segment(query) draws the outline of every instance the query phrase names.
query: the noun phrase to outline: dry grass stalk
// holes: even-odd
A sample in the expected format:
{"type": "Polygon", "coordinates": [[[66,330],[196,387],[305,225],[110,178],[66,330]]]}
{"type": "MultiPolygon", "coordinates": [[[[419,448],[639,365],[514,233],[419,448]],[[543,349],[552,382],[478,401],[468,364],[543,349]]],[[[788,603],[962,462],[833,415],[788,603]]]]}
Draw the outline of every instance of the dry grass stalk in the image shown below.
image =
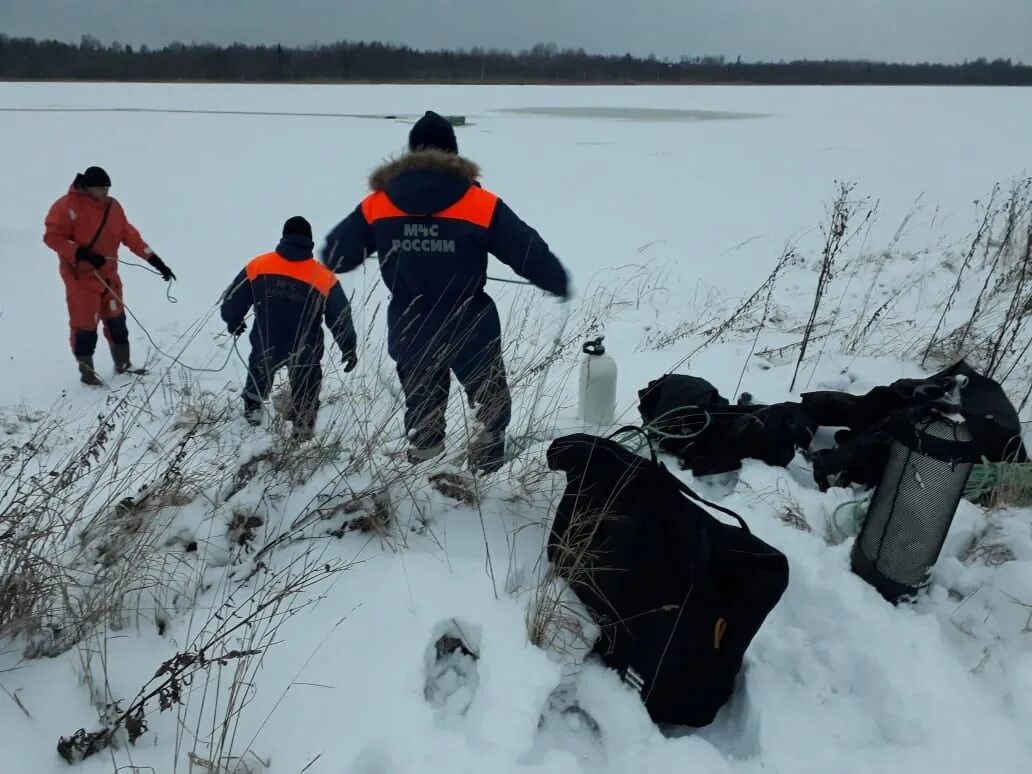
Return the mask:
{"type": "Polygon", "coordinates": [[[806,325],[790,387],[794,392],[799,370],[807,351],[815,325],[820,306],[828,286],[834,276],[836,262],[841,253],[863,225],[869,223],[874,214],[873,208],[868,210],[860,225],[850,235],[849,227],[853,218],[863,207],[867,200],[853,201],[849,199],[856,184],[840,182],[838,193],[831,206],[829,214],[829,224],[820,226],[825,239],[822,251],[817,285],[809,319],[806,325]]]}

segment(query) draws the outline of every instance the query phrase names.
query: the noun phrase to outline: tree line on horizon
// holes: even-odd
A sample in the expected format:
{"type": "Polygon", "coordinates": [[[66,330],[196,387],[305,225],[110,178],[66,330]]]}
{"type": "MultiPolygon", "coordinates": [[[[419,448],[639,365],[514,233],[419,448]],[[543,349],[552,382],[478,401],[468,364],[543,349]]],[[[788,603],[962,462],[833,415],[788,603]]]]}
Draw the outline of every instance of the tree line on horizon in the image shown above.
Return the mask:
{"type": "Polygon", "coordinates": [[[721,56],[683,57],[676,61],[649,56],[591,54],[582,49],[562,49],[548,42],[518,52],[479,48],[464,50],[421,50],[386,43],[346,42],[304,47],[233,44],[227,45],[174,43],[158,48],[102,42],[84,35],[79,43],[0,36],[0,79],[15,80],[197,81],[202,82],[384,82],[593,84],[626,83],[682,84],[698,83],[786,85],[1032,85],[1032,66],[1006,59],[979,59],[956,64],[928,63],[911,64],[861,60],[803,60],[768,62],[746,62],[721,56]]]}

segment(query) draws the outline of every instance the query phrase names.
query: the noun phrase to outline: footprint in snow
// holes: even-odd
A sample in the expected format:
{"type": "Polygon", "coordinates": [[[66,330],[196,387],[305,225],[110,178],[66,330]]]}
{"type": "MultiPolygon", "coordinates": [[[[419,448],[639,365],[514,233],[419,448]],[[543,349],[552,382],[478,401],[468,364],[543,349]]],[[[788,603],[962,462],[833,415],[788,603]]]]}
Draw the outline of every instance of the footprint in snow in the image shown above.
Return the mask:
{"type": "Polygon", "coordinates": [[[601,729],[593,717],[579,705],[574,684],[562,683],[552,691],[539,721],[539,731],[547,730],[553,733],[560,731],[597,742],[601,741],[601,729]]]}
{"type": "Polygon", "coordinates": [[[438,625],[426,655],[426,678],[424,693],[426,701],[444,716],[455,717],[464,716],[473,702],[479,682],[478,665],[480,632],[478,627],[470,625],[456,619],[451,619],[438,625]]]}

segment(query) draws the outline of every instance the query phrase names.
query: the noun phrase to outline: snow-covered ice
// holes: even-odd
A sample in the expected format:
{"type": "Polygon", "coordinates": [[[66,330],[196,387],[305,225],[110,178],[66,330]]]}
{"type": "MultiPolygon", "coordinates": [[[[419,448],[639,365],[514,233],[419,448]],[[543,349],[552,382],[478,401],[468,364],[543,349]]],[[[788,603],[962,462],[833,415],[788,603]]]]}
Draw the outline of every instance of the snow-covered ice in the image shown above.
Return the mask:
{"type": "MultiPolygon", "coordinates": [[[[619,422],[637,422],[637,390],[669,370],[703,375],[730,398],[747,389],[759,403],[790,399],[809,389],[865,390],[923,372],[919,363],[993,188],[1026,175],[1030,97],[1020,89],[912,88],[237,86],[0,83],[0,167],[7,175],[0,220],[1,491],[68,466],[107,421],[90,469],[76,474],[66,496],[79,509],[52,550],[77,582],[72,599],[112,608],[97,629],[0,639],[0,746],[4,772],[67,771],[55,748],[60,736],[99,729],[98,706],[128,708],[165,661],[210,642],[209,659],[236,649],[261,651],[199,670],[166,712],[149,703],[144,735],[75,764],[81,771],[205,772],[212,757],[237,756],[222,771],[400,774],[444,771],[633,774],[649,772],[1026,772],[1032,749],[1032,510],[962,503],[928,591],[912,606],[892,607],[848,570],[851,535],[835,508],[857,497],[843,488],[820,493],[802,456],[786,470],[751,461],[725,482],[686,481],[746,517],[756,534],[788,554],[791,585],[748,651],[739,691],[710,728],[662,734],[617,676],[581,658],[586,647],[564,622],[536,647],[540,605],[564,590],[541,585],[545,529],[564,480],[543,467],[548,439],[576,428],[577,343],[600,333],[619,364],[619,422]],[[540,232],[571,271],[576,296],[537,413],[529,417],[539,367],[564,319],[561,305],[526,287],[490,283],[503,318],[516,401],[512,431],[528,446],[518,461],[474,490],[417,477],[381,449],[398,436],[396,376],[384,348],[383,290],[374,264],[342,278],[362,341],[360,367],[347,375],[329,348],[318,437],[306,455],[271,456],[284,440],[281,422],[253,431],[238,414],[243,364],[218,322],[217,297],[247,259],[274,246],[284,219],[302,213],[322,236],[361,199],[370,169],[403,147],[410,120],[429,108],[469,119],[458,131],[461,151],[483,165],[484,181],[540,232]],[[54,256],[41,242],[44,214],[79,170],[93,163],[107,168],[130,219],[178,275],[171,304],[159,278],[122,266],[135,357],[153,370],[145,380],[117,377],[101,392],[80,387],[68,349],[64,299],[54,256]],[[810,312],[827,214],[838,181],[855,181],[859,229],[840,260],[794,393],[789,390],[802,331],[810,312]],[[787,246],[794,249],[764,313],[764,295],[728,327],[721,324],[764,282],[787,246]],[[433,664],[435,644],[448,633],[466,643],[445,666],[433,664]],[[367,530],[340,529],[356,513],[367,517],[367,530]],[[389,501],[370,495],[376,482],[389,481],[389,501]],[[112,516],[114,505],[132,495],[138,501],[112,516]]],[[[981,253],[966,273],[944,327],[950,331],[968,318],[986,277],[981,253]]],[[[1031,375],[1018,355],[1004,386],[1018,405],[1031,375]]],[[[450,422],[457,452],[464,408],[455,397],[450,422]]],[[[491,276],[513,278],[497,261],[491,276]]]]}

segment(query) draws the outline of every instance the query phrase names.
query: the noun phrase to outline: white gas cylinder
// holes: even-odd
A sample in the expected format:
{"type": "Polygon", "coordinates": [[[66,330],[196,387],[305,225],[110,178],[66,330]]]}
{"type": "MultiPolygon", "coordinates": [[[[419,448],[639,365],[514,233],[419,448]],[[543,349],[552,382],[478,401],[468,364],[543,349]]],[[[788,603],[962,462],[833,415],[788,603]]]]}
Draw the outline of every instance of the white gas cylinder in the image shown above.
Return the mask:
{"type": "Polygon", "coordinates": [[[616,361],[606,352],[602,343],[604,336],[584,343],[582,350],[585,356],[580,364],[579,385],[578,418],[587,424],[598,426],[610,426],[614,420],[616,403],[617,371],[616,361]]]}

